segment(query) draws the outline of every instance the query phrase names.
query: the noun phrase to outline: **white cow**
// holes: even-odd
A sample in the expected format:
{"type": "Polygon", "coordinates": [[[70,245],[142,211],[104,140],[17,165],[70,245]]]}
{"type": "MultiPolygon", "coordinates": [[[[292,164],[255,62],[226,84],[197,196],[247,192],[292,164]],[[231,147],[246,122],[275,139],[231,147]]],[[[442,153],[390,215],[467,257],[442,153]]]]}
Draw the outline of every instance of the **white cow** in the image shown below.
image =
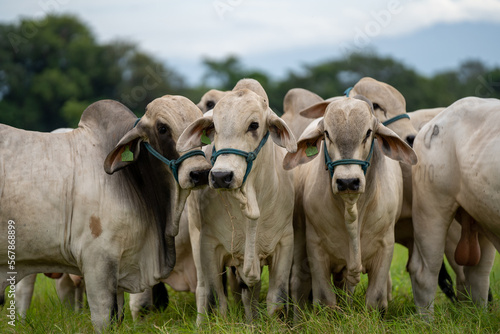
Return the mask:
{"type": "MultiPolygon", "coordinates": [[[[411,145],[417,132],[410,121],[409,116],[406,112],[406,102],[402,94],[392,86],[368,77],[359,80],[353,88],[346,90],[345,94],[348,96],[363,95],[373,102],[375,117],[411,145]]],[[[305,228],[303,220],[294,219],[294,255],[296,259],[292,267],[291,282],[292,297],[302,306],[310,294],[311,287],[310,282],[310,268],[304,255],[306,251],[305,228]]],[[[296,134],[301,134],[305,127],[312,122],[312,118],[307,118],[299,114],[302,110],[322,102],[321,97],[307,90],[295,88],[289,91],[284,100],[284,108],[285,112],[282,117],[296,134]]],[[[396,233],[396,242],[408,245],[407,240],[411,238],[411,233],[405,233],[412,230],[411,219],[409,223],[397,224],[396,228],[402,233],[396,233]]],[[[405,164],[400,164],[404,175],[410,175],[407,180],[411,180],[411,167],[405,164]]],[[[411,186],[403,191],[407,200],[402,203],[411,203],[411,186]]],[[[344,97],[335,97],[325,100],[329,102],[341,100],[344,97]]],[[[411,204],[408,211],[411,218],[411,204]]]]}
{"type": "Polygon", "coordinates": [[[197,292],[198,324],[202,323],[205,313],[217,306],[223,314],[227,310],[227,302],[222,281],[222,274],[226,266],[234,266],[243,287],[242,296],[247,320],[252,319],[255,315],[259,292],[262,266],[269,265],[269,288],[267,298],[268,313],[272,314],[283,308],[288,296],[288,278],[292,261],[293,241],[292,216],[293,206],[293,186],[292,175],[283,169],[282,162],[285,152],[284,147],[289,151],[296,151],[296,142],[285,122],[272,112],[269,106],[266,93],[257,81],[250,79],[243,79],[226,95],[218,102],[213,110],[213,115],[206,115],[189,126],[179,139],[177,147],[181,151],[209,142],[213,143],[212,161],[213,165],[209,178],[209,188],[194,192],[188,201],[190,220],[198,234],[191,234],[198,277],[197,292]]]}
{"type": "Polygon", "coordinates": [[[415,139],[415,150],[419,157],[419,163],[412,168],[413,186],[413,201],[414,249],[409,266],[415,302],[420,313],[432,314],[438,274],[444,250],[446,234],[454,217],[462,224],[462,237],[456,249],[455,258],[458,264],[467,265],[464,269],[467,293],[474,302],[484,306],[488,298],[489,274],[494,261],[495,249],[500,250],[500,178],[497,167],[500,162],[500,101],[496,99],[485,99],[469,97],[457,101],[425,125],[415,139]]]}
{"type": "MultiPolygon", "coordinates": [[[[383,309],[387,307],[390,282],[389,271],[394,245],[394,225],[401,209],[403,192],[401,169],[398,162],[415,163],[417,159],[412,149],[392,131],[381,124],[373,114],[370,102],[348,97],[331,102],[325,101],[306,109],[301,114],[311,117],[325,116],[309,126],[299,139],[297,153],[287,153],[284,162],[285,169],[290,169],[299,166],[295,176],[295,187],[296,191],[294,220],[302,221],[297,225],[305,227],[307,255],[294,252],[294,266],[307,264],[311,267],[313,302],[329,305],[336,305],[336,297],[333,291],[331,274],[337,279],[341,278],[347,290],[352,293],[359,282],[361,273],[368,273],[369,281],[365,303],[370,307],[383,309]]],[[[302,276],[291,277],[292,293],[299,291],[302,276]]]]}
{"type": "Polygon", "coordinates": [[[202,96],[201,100],[198,102],[197,106],[204,114],[208,111],[213,109],[218,101],[225,95],[229,92],[212,89],[206,93],[202,96]]]}
{"type": "Polygon", "coordinates": [[[169,275],[175,264],[174,238],[178,232],[178,222],[191,188],[205,183],[210,166],[204,157],[186,155],[181,159],[175,145],[178,138],[187,125],[202,115],[198,108],[186,98],[178,96],[165,96],[150,103],[143,118],[138,120],[132,112],[116,101],[105,100],[94,103],[84,111],[78,128],[68,133],[56,134],[29,132],[0,124],[0,244],[15,246],[15,267],[8,267],[7,247],[0,248],[0,274],[1,290],[32,273],[45,272],[64,272],[85,276],[87,296],[94,328],[99,332],[109,325],[111,319],[118,318],[124,291],[140,292],[169,275]],[[8,238],[8,231],[15,231],[15,244],[8,238]]]}

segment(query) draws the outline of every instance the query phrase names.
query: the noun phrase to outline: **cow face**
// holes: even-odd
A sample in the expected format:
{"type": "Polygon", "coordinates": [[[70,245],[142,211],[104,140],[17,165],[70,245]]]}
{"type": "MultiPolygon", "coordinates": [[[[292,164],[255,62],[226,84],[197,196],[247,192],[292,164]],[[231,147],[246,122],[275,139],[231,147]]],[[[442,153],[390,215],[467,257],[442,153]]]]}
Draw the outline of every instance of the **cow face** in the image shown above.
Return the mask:
{"type": "MultiPolygon", "coordinates": [[[[406,103],[402,94],[393,87],[387,84],[368,77],[363,78],[354,86],[349,95],[354,96],[357,94],[362,95],[369,99],[373,104],[374,113],[376,118],[382,122],[382,123],[395,117],[406,113],[406,103]]],[[[386,125],[392,130],[401,138],[407,142],[411,147],[417,132],[407,117],[386,125]]]]}
{"type": "MultiPolygon", "coordinates": [[[[183,130],[196,119],[203,115],[200,111],[189,99],[179,96],[164,96],[153,101],[147,106],[145,115],[140,120],[130,131],[125,134],[116,147],[107,157],[105,163],[105,169],[107,173],[111,174],[120,169],[125,167],[139,159],[141,149],[145,151],[145,146],[141,146],[141,142],[148,143],[155,151],[168,160],[178,159],[181,155],[176,149],[176,143],[183,130]]],[[[178,167],[177,173],[178,183],[182,189],[188,189],[208,184],[208,174],[211,167],[205,157],[198,155],[184,160],[178,167]]],[[[165,169],[165,173],[172,174],[172,170],[166,163],[161,163],[161,168],[165,169]]],[[[158,159],[150,155],[149,159],[158,159]]]]}
{"type": "MultiPolygon", "coordinates": [[[[269,109],[265,98],[251,90],[245,88],[229,92],[219,101],[213,110],[213,115],[208,115],[198,120],[186,129],[179,140],[177,148],[181,151],[186,150],[201,144],[203,136],[209,138],[216,151],[224,149],[231,149],[243,152],[254,152],[258,147],[269,130],[271,138],[275,143],[293,152],[296,148],[296,143],[287,125],[269,109]]],[[[212,188],[237,189],[243,185],[248,166],[246,157],[236,154],[222,154],[217,157],[212,168],[209,179],[209,183],[212,188]]],[[[261,160],[261,154],[257,154],[254,166],[261,160]]],[[[261,150],[266,150],[267,142],[261,150]]]]}
{"type": "MultiPolygon", "coordinates": [[[[348,99],[340,103],[333,102],[327,107],[323,123],[324,131],[324,141],[327,152],[332,162],[349,159],[353,160],[366,161],[369,157],[376,130],[377,122],[376,118],[372,114],[369,105],[365,102],[353,99],[348,99]]],[[[336,166],[333,170],[332,183],[333,193],[357,194],[365,192],[365,184],[366,184],[364,172],[359,164],[345,164],[336,166]]]]}
{"type": "Polygon", "coordinates": [[[384,154],[393,159],[407,163],[415,164],[417,159],[412,149],[393,132],[379,122],[373,114],[369,102],[352,98],[342,98],[329,103],[327,101],[314,105],[300,113],[310,117],[314,115],[319,116],[324,114],[324,119],[319,119],[308,128],[299,139],[297,153],[287,154],[283,163],[285,169],[289,169],[312,160],[318,156],[320,152],[326,150],[331,161],[335,162],[342,161],[346,163],[334,167],[332,171],[331,184],[333,193],[348,196],[355,196],[364,192],[366,184],[366,176],[361,163],[352,163],[353,160],[360,162],[369,160],[373,139],[377,139],[373,144],[378,146],[384,154]]]}
{"type": "Polygon", "coordinates": [[[212,89],[203,95],[200,101],[197,105],[197,106],[204,114],[208,111],[213,109],[217,103],[226,93],[226,92],[214,89],[212,89]]]}

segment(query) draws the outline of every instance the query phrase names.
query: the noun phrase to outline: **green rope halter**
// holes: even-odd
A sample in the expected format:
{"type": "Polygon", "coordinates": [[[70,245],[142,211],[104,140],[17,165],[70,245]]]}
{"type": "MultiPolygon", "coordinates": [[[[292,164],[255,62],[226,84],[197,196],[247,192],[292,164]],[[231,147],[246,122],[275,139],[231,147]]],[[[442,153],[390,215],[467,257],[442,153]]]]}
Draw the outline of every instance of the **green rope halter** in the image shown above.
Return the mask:
{"type": "MultiPolygon", "coordinates": [[[[190,151],[181,156],[177,159],[173,159],[171,160],[166,158],[157,151],[147,142],[143,142],[146,149],[155,157],[159,160],[166,164],[171,170],[174,177],[177,183],[179,184],[178,175],[178,170],[181,163],[185,160],[191,157],[199,155],[206,157],[202,150],[196,150],[190,151]]],[[[141,118],[138,118],[134,124],[134,128],[137,125],[141,118]]]]}
{"type": "Polygon", "coordinates": [[[219,155],[226,154],[234,154],[239,155],[245,158],[247,163],[247,167],[245,175],[242,184],[244,184],[252,168],[253,162],[256,159],[257,155],[267,141],[270,134],[269,130],[265,135],[260,142],[258,146],[254,151],[250,152],[246,152],[241,150],[229,148],[222,149],[217,151],[214,144],[212,153],[211,160],[212,165],[214,165],[216,160],[219,155]]]}
{"type": "Polygon", "coordinates": [[[401,114],[387,120],[382,123],[385,127],[386,126],[398,120],[405,118],[410,119],[410,117],[409,115],[405,113],[406,114],[401,114]]]}
{"type": "Polygon", "coordinates": [[[330,176],[333,178],[334,168],[339,165],[345,165],[356,164],[360,164],[365,176],[369,165],[370,167],[370,162],[373,152],[374,142],[374,138],[372,140],[370,151],[366,160],[348,159],[343,159],[332,162],[332,161],[328,153],[326,144],[326,140],[324,140],[324,147],[325,163],[330,173],[330,176]]]}

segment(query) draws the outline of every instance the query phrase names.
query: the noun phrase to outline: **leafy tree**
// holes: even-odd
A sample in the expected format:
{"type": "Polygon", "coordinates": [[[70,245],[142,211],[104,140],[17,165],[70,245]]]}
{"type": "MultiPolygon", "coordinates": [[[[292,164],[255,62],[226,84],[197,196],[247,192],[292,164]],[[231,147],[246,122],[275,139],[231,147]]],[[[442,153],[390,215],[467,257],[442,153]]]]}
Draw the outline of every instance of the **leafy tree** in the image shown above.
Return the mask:
{"type": "Polygon", "coordinates": [[[91,103],[101,99],[114,99],[120,101],[139,114],[143,113],[147,104],[155,98],[168,93],[185,90],[182,79],[161,62],[138,50],[134,44],[117,41],[99,46],[90,30],[74,16],[66,15],[49,15],[40,20],[23,19],[19,24],[9,25],[0,25],[0,122],[26,129],[48,131],[60,127],[76,127],[82,112],[91,103]]]}

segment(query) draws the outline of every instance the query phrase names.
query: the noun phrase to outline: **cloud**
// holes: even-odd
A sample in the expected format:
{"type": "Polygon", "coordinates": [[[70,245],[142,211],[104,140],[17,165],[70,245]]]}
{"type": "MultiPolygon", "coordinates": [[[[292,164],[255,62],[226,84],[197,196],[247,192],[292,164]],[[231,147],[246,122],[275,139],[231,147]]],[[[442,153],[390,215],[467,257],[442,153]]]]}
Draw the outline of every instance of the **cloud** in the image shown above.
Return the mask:
{"type": "Polygon", "coordinates": [[[230,54],[245,56],[316,46],[329,46],[354,45],[365,37],[371,40],[379,37],[400,36],[440,23],[475,22],[500,22],[500,2],[495,0],[390,0],[378,1],[360,0],[348,2],[321,0],[315,1],[285,0],[198,0],[182,1],[148,0],[138,2],[130,0],[89,0],[84,2],[75,0],[39,0],[36,7],[26,0],[7,2],[0,14],[0,20],[12,22],[21,15],[32,16],[47,12],[69,12],[77,15],[90,25],[100,41],[108,41],[118,38],[136,42],[141,48],[154,54],[163,59],[173,57],[195,60],[203,56],[220,57],[230,54]]]}

